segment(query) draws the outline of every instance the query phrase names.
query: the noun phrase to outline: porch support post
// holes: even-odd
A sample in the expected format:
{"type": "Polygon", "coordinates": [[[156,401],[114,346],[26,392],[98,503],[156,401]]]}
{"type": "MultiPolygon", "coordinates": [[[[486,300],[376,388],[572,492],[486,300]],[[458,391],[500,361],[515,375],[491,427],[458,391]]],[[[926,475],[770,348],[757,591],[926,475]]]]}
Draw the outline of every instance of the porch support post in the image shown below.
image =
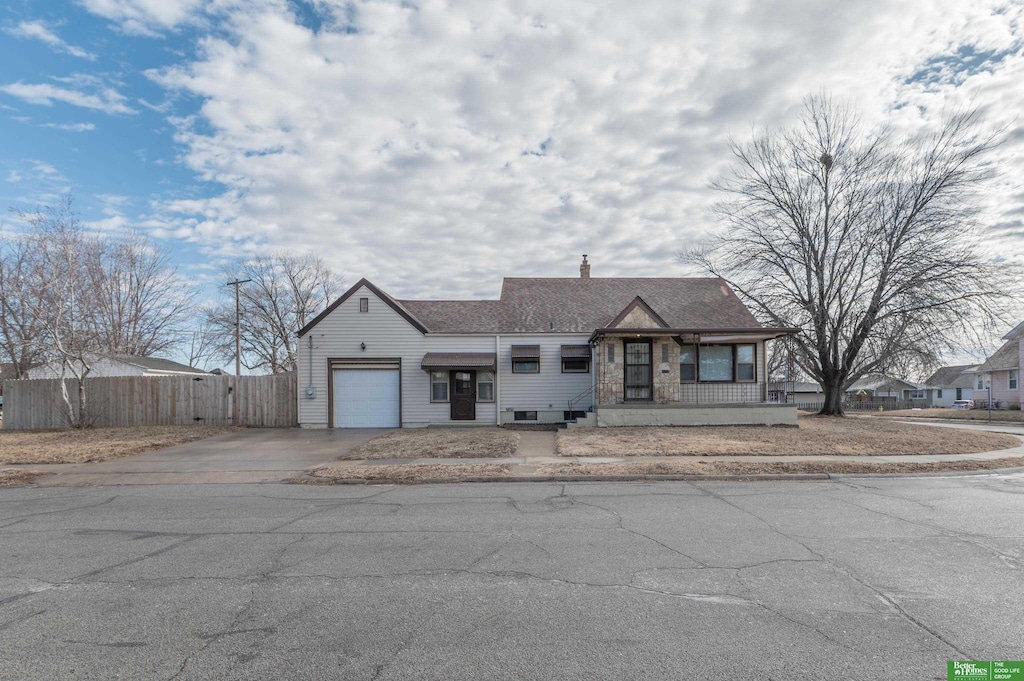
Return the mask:
{"type": "Polygon", "coordinates": [[[695,403],[700,404],[699,393],[700,392],[699,385],[700,359],[700,341],[701,337],[699,333],[694,334],[695,340],[695,359],[694,376],[695,374],[694,383],[695,387],[694,394],[695,403]]]}

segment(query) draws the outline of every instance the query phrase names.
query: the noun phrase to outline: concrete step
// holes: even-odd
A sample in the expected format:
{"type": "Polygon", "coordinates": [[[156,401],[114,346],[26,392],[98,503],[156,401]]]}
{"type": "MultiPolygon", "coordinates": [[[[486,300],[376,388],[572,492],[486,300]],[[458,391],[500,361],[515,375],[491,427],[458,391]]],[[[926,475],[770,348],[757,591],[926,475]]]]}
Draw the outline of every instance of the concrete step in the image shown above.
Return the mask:
{"type": "Polygon", "coordinates": [[[571,429],[585,427],[597,427],[597,415],[593,412],[589,412],[582,418],[574,419],[566,423],[566,428],[571,429]]]}

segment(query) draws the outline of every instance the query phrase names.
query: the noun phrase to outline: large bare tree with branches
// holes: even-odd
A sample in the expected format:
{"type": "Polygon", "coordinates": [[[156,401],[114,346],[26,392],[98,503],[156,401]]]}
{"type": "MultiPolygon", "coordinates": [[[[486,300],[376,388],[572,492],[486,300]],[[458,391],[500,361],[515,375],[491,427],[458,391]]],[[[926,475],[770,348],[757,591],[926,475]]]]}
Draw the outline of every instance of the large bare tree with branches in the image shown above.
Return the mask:
{"type": "MultiPolygon", "coordinates": [[[[297,331],[323,310],[340,292],[342,278],[334,274],[320,258],[310,255],[301,256],[284,253],[276,253],[256,257],[224,270],[224,280],[251,280],[240,285],[242,364],[249,369],[278,373],[295,369],[297,358],[297,331]]],[[[235,304],[233,290],[222,302],[208,310],[207,318],[211,332],[215,335],[220,356],[235,359],[235,304]]]]}
{"type": "Polygon", "coordinates": [[[800,124],[790,129],[770,131],[732,148],[736,161],[728,174],[712,184],[727,196],[716,208],[726,230],[680,255],[680,259],[728,281],[764,322],[804,330],[790,341],[796,366],[821,384],[826,398],[821,414],[842,415],[842,395],[851,383],[870,373],[903,373],[932,366],[956,338],[977,337],[978,326],[996,318],[1006,300],[1005,275],[981,249],[973,195],[989,174],[984,161],[997,136],[983,129],[977,111],[953,112],[937,130],[900,138],[887,129],[866,130],[850,107],[821,94],[807,99],[800,124]]]}

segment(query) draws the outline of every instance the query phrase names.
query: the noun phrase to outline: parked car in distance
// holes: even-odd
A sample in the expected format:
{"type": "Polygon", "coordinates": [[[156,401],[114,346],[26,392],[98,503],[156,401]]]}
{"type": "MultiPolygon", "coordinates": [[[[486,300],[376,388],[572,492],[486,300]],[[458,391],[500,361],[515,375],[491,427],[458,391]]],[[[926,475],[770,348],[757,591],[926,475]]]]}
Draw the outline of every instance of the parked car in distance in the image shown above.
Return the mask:
{"type": "Polygon", "coordinates": [[[951,408],[953,409],[964,410],[974,409],[975,405],[973,400],[955,400],[951,408]]]}

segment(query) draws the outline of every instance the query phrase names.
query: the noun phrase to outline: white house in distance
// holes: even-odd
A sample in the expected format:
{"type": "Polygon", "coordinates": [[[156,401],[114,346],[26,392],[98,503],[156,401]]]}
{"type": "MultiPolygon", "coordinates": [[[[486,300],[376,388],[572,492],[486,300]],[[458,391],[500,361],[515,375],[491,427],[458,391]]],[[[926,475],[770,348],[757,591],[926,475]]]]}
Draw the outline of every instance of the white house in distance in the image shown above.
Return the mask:
{"type": "Polygon", "coordinates": [[[870,374],[857,380],[846,389],[847,399],[880,402],[889,401],[893,402],[904,401],[909,402],[914,406],[922,407],[930,405],[928,391],[925,386],[902,379],[879,374],[870,374]]]}
{"type": "Polygon", "coordinates": [[[976,376],[977,365],[955,365],[942,367],[935,371],[925,382],[931,396],[931,406],[940,407],[951,407],[956,400],[969,400],[973,399],[976,376]]]}
{"type": "Polygon", "coordinates": [[[796,406],[768,402],[764,342],[797,330],[762,327],[722,280],[707,278],[591,278],[585,255],[578,278],[505,278],[498,300],[449,301],[397,300],[363,278],[299,332],[299,422],[302,427],[419,427],[431,425],[494,425],[510,423],[548,423],[578,420],[594,425],[796,424],[796,406]]]}
{"type": "MultiPolygon", "coordinates": [[[[89,377],[134,376],[188,376],[192,375],[205,376],[210,373],[184,364],[161,358],[137,356],[113,356],[109,357],[98,357],[91,362],[89,377]]],[[[59,378],[61,368],[59,363],[48,363],[28,370],[27,374],[29,379],[59,378]]]]}

